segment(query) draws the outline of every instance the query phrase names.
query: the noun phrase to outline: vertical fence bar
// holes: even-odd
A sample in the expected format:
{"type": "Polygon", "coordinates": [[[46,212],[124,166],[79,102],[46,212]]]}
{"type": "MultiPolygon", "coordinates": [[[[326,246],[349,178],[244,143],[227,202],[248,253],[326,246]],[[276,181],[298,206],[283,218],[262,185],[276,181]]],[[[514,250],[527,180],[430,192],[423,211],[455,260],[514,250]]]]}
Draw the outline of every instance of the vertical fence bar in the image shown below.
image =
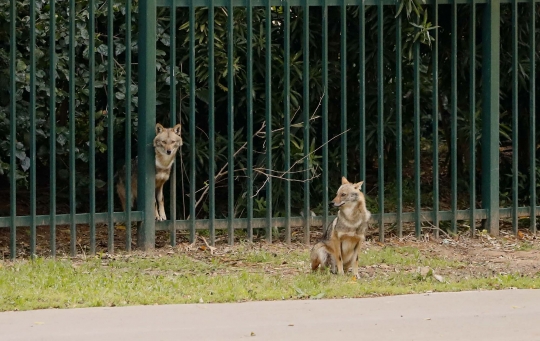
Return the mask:
{"type": "Polygon", "coordinates": [[[196,85],[195,72],[195,21],[195,5],[190,3],[189,10],[189,73],[190,77],[189,90],[189,104],[190,110],[189,114],[190,148],[190,214],[190,241],[192,244],[195,240],[196,206],[196,145],[195,132],[196,126],[195,121],[196,113],[195,106],[196,94],[195,89],[196,85]]]}
{"type": "MultiPolygon", "coordinates": [[[[272,167],[272,123],[271,100],[271,26],[271,20],[266,19],[266,34],[267,38],[266,42],[266,49],[267,51],[265,64],[267,79],[265,91],[266,103],[266,109],[265,113],[266,117],[266,129],[265,133],[266,137],[266,164],[267,172],[271,172],[272,167]]],[[[266,197],[267,205],[266,209],[267,231],[267,236],[271,234],[273,224],[272,223],[272,177],[269,177],[266,185],[266,197]]],[[[269,7],[266,11],[270,11],[269,7]]]]}
{"type": "MultiPolygon", "coordinates": [[[[175,2],[171,2],[170,11],[171,24],[170,25],[170,63],[169,67],[170,85],[170,126],[173,127],[177,124],[176,115],[176,75],[175,71],[176,63],[176,9],[175,2]]],[[[176,188],[177,164],[173,164],[170,182],[170,215],[169,219],[171,220],[170,232],[170,242],[171,246],[176,246],[176,207],[177,197],[176,188]]]]}
{"type": "Polygon", "coordinates": [[[310,203],[310,174],[309,170],[310,158],[306,156],[310,153],[310,112],[309,89],[310,80],[309,71],[309,46],[310,42],[309,29],[309,0],[304,0],[303,15],[303,55],[303,70],[302,74],[303,80],[303,119],[304,123],[303,128],[303,138],[304,136],[303,153],[305,158],[303,162],[304,174],[304,244],[310,244],[310,224],[311,220],[310,203]]]}
{"type": "Polygon", "coordinates": [[[432,105],[433,139],[433,219],[433,223],[435,231],[435,237],[439,237],[439,134],[439,129],[438,125],[439,121],[439,115],[438,68],[438,43],[439,39],[438,20],[438,0],[433,0],[433,12],[434,38],[432,54],[432,72],[433,76],[432,80],[433,84],[432,105]]]}
{"type": "Polygon", "coordinates": [[[513,233],[517,236],[518,228],[518,208],[519,204],[518,169],[518,140],[519,136],[518,121],[519,117],[518,94],[519,89],[518,68],[518,28],[519,24],[518,19],[518,0],[512,0],[512,221],[513,233]]]}
{"type": "MultiPolygon", "coordinates": [[[[365,80],[366,75],[365,72],[365,65],[366,61],[365,52],[365,0],[363,0],[359,7],[359,47],[360,45],[359,52],[359,133],[360,137],[359,142],[359,148],[360,178],[362,181],[366,181],[366,140],[365,136],[366,126],[365,120],[366,116],[366,104],[365,97],[366,93],[365,80]]],[[[362,186],[363,193],[366,193],[367,183],[362,186]]]]}
{"type": "MultiPolygon", "coordinates": [[[[270,6],[270,0],[266,5],[266,17],[265,28],[266,72],[265,92],[266,106],[266,154],[266,166],[268,173],[272,167],[272,84],[270,81],[272,78],[272,9],[270,6]]],[[[248,175],[251,179],[253,175],[253,104],[252,100],[253,96],[253,63],[249,64],[250,77],[248,77],[250,108],[248,111],[250,114],[248,121],[249,140],[252,148],[248,148],[248,155],[250,159],[248,170],[248,175]]],[[[249,196],[248,203],[248,224],[251,238],[253,238],[253,229],[251,220],[253,217],[253,180],[248,181],[249,186],[248,191],[249,196]]],[[[272,178],[269,178],[266,185],[267,201],[266,214],[267,221],[272,221],[272,178]]],[[[266,237],[266,241],[272,243],[272,224],[267,224],[266,237]]],[[[250,6],[250,12],[248,18],[248,27],[250,34],[252,31],[253,14],[250,6]]],[[[252,48],[248,47],[250,54],[250,61],[253,60],[252,48]]]]}
{"type": "Polygon", "coordinates": [[[530,91],[529,95],[530,101],[530,167],[530,204],[531,208],[530,229],[532,233],[536,233],[536,208],[537,204],[536,181],[536,114],[535,98],[536,96],[536,86],[535,82],[536,78],[535,66],[536,44],[535,37],[536,31],[536,27],[535,23],[536,19],[536,7],[535,0],[530,0],[531,9],[530,36],[530,76],[529,74],[530,81],[530,91]]]}
{"type": "Polygon", "coordinates": [[[10,184],[10,259],[16,259],[16,218],[17,214],[16,205],[16,194],[17,190],[16,173],[17,166],[16,163],[16,143],[17,145],[16,132],[17,128],[16,121],[16,101],[17,97],[16,92],[16,53],[17,49],[16,36],[16,6],[17,2],[14,0],[10,2],[10,24],[9,28],[10,48],[10,83],[9,87],[10,91],[10,171],[9,169],[10,184]]]}
{"type": "Polygon", "coordinates": [[[476,5],[475,0],[471,0],[470,6],[470,73],[470,92],[469,96],[470,102],[469,106],[470,108],[470,168],[469,172],[470,180],[470,228],[471,236],[474,236],[476,227],[475,221],[476,207],[476,127],[476,5]]]}
{"type": "MultiPolygon", "coordinates": [[[[396,174],[397,210],[397,219],[396,224],[398,236],[400,239],[402,237],[403,227],[402,218],[403,208],[403,204],[402,200],[403,196],[402,175],[402,100],[402,32],[402,12],[396,18],[396,159],[396,174]]],[[[401,3],[399,0],[396,5],[396,9],[399,9],[401,3]]]]}
{"type": "Polygon", "coordinates": [[[107,11],[108,15],[107,19],[107,45],[108,49],[107,68],[107,132],[108,178],[108,253],[114,253],[114,222],[113,218],[114,208],[114,87],[113,68],[114,56],[113,41],[114,37],[113,32],[113,21],[114,17],[113,6],[113,0],[108,0],[107,5],[107,11]]]}
{"type": "MultiPolygon", "coordinates": [[[[290,243],[291,239],[291,228],[290,224],[291,210],[291,205],[290,158],[290,87],[290,9],[288,1],[284,0],[283,4],[284,16],[284,47],[285,51],[284,56],[284,71],[285,75],[284,84],[284,99],[285,103],[284,116],[284,136],[285,154],[284,167],[286,171],[285,198],[285,216],[286,220],[285,225],[285,237],[286,243],[290,243]]],[[[269,243],[272,239],[271,233],[272,231],[269,226],[269,243]]],[[[271,149],[271,144],[267,146],[271,149]]]]}
{"type": "Polygon", "coordinates": [[[329,197],[328,193],[329,189],[328,182],[328,11],[327,0],[323,0],[322,35],[322,79],[323,87],[322,118],[322,139],[323,149],[322,153],[323,161],[322,177],[323,187],[323,229],[328,225],[329,205],[329,197]]]}
{"type": "Polygon", "coordinates": [[[341,175],[347,177],[347,132],[346,134],[347,126],[347,0],[342,0],[341,7],[341,42],[340,61],[341,71],[340,69],[341,77],[341,133],[343,134],[341,137],[341,175]]]}
{"type": "Polygon", "coordinates": [[[228,35],[227,56],[227,73],[228,95],[228,241],[229,245],[234,245],[234,73],[233,65],[234,61],[233,51],[234,43],[234,13],[233,0],[229,0],[228,9],[227,34],[228,35]]]}
{"type": "Polygon", "coordinates": [[[76,125],[75,86],[75,10],[76,0],[70,0],[69,5],[69,88],[69,168],[70,172],[69,179],[69,185],[70,227],[70,253],[73,258],[77,254],[76,247],[77,235],[75,218],[76,210],[76,181],[75,176],[76,172],[75,167],[75,129],[76,125]]]}
{"type": "Polygon", "coordinates": [[[139,55],[138,60],[139,70],[139,103],[138,136],[138,201],[138,210],[144,214],[142,223],[138,230],[137,237],[138,246],[145,250],[153,249],[155,244],[155,161],[152,136],[155,136],[156,114],[156,31],[157,11],[155,0],[147,0],[139,3],[139,55]]]}
{"type": "Polygon", "coordinates": [[[36,123],[36,60],[35,56],[36,38],[36,32],[35,28],[36,24],[36,0],[30,0],[30,104],[29,112],[30,116],[30,197],[30,213],[31,217],[30,224],[30,254],[32,258],[35,257],[36,247],[36,196],[37,192],[36,173],[36,123]]]}
{"type": "Polygon", "coordinates": [[[210,227],[209,225],[210,241],[211,245],[215,245],[215,163],[215,84],[215,75],[214,46],[215,42],[214,38],[215,32],[214,11],[215,13],[214,0],[209,0],[208,15],[208,27],[209,31],[208,36],[209,72],[208,76],[209,80],[208,87],[209,85],[209,111],[208,115],[209,125],[209,215],[210,227]]]}
{"type": "Polygon", "coordinates": [[[377,8],[378,12],[377,19],[377,67],[378,89],[378,104],[377,108],[378,114],[377,132],[378,170],[379,222],[379,238],[382,243],[384,240],[384,178],[384,108],[384,79],[383,41],[384,7],[383,2],[379,3],[377,8]]]}
{"type": "MultiPolygon", "coordinates": [[[[247,12],[247,83],[247,143],[247,184],[248,188],[247,199],[247,231],[249,243],[253,241],[253,228],[252,224],[253,214],[253,131],[253,10],[251,0],[248,0],[247,12]]],[[[269,65],[270,56],[269,45],[270,47],[269,27],[271,20],[271,9],[268,3],[266,10],[266,67],[268,73],[269,65]]],[[[270,100],[268,96],[266,98],[267,112],[270,100]]],[[[267,73],[266,75],[267,81],[272,77],[267,73]]],[[[268,92],[269,80],[267,82],[267,94],[268,92]]]]}
{"type": "Polygon", "coordinates": [[[490,0],[486,5],[484,12],[482,34],[483,49],[482,64],[482,69],[483,73],[482,80],[482,163],[482,204],[488,213],[487,226],[484,225],[492,235],[499,235],[499,99],[500,35],[500,0],[490,0]]]}
{"type": "Polygon", "coordinates": [[[50,96],[49,101],[50,135],[50,156],[50,207],[49,225],[50,233],[50,248],[52,257],[56,257],[56,74],[56,17],[55,1],[51,0],[49,5],[50,9],[49,54],[50,65],[49,66],[49,90],[50,96]]]}
{"type": "Polygon", "coordinates": [[[414,75],[413,79],[414,93],[414,156],[415,192],[415,234],[417,238],[420,237],[422,231],[421,218],[421,182],[420,173],[421,153],[420,138],[421,134],[420,115],[420,71],[420,42],[418,39],[414,44],[413,69],[414,75]]]}
{"type": "Polygon", "coordinates": [[[131,123],[132,118],[131,113],[131,79],[132,81],[131,72],[132,68],[131,63],[131,6],[132,8],[131,0],[127,0],[126,3],[126,54],[125,66],[126,78],[126,85],[125,94],[126,98],[125,111],[125,132],[126,146],[125,152],[126,166],[125,170],[126,178],[126,202],[128,203],[126,206],[126,215],[125,224],[126,232],[125,247],[127,252],[131,251],[131,245],[132,241],[131,234],[131,213],[132,209],[131,204],[132,193],[131,188],[131,176],[132,172],[131,161],[131,152],[132,148],[131,139],[132,134],[131,123]]]}
{"type": "Polygon", "coordinates": [[[89,61],[89,209],[90,215],[89,219],[90,241],[90,254],[95,254],[96,250],[96,232],[95,215],[96,211],[95,170],[95,153],[96,149],[95,138],[95,78],[95,5],[94,0],[89,0],[89,57],[88,55],[89,61]]]}
{"type": "Polygon", "coordinates": [[[451,139],[450,143],[451,167],[451,208],[452,214],[451,229],[455,234],[457,231],[457,155],[457,94],[457,16],[457,0],[453,0],[452,5],[451,41],[451,124],[451,139]]]}

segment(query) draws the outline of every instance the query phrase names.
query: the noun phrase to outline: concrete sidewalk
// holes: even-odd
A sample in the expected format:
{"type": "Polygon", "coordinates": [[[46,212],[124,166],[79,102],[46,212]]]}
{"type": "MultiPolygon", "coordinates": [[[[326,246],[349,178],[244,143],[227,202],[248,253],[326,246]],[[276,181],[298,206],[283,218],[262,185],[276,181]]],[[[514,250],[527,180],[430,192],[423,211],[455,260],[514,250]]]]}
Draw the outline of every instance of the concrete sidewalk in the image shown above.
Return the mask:
{"type": "Polygon", "coordinates": [[[375,340],[379,341],[424,340],[476,340],[521,340],[540,340],[540,290],[507,290],[457,293],[440,293],[357,299],[258,302],[223,304],[203,304],[74,309],[0,313],[0,340],[57,340],[98,341],[107,340],[290,340],[375,340]]]}

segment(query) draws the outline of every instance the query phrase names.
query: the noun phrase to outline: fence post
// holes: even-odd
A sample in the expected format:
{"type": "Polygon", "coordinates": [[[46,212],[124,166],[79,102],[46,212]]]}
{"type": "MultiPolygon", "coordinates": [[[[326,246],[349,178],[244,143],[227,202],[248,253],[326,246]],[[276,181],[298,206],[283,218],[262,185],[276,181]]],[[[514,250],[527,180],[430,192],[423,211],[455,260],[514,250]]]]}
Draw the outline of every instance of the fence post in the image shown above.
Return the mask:
{"type": "Polygon", "coordinates": [[[500,57],[500,0],[488,0],[483,16],[482,39],[483,50],[482,71],[482,207],[487,210],[487,219],[483,223],[485,228],[493,235],[499,235],[499,87],[500,57]]]}
{"type": "Polygon", "coordinates": [[[154,249],[155,245],[155,202],[155,166],[153,145],[153,136],[155,136],[156,112],[156,32],[157,11],[155,0],[141,0],[139,4],[139,32],[138,45],[139,53],[138,57],[139,87],[138,136],[138,181],[137,196],[138,210],[143,212],[143,219],[137,231],[137,241],[138,247],[144,250],[154,249]]]}

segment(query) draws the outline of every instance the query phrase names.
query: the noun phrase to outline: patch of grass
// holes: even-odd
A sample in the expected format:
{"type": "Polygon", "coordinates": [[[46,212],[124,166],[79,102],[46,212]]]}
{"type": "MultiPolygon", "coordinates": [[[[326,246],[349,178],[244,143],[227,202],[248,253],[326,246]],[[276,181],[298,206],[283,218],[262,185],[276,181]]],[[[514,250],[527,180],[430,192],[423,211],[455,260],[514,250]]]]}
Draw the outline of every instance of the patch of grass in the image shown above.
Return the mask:
{"type": "Polygon", "coordinates": [[[534,244],[531,243],[527,241],[525,241],[523,242],[518,244],[515,249],[517,250],[515,251],[529,251],[534,249],[534,244]]]}
{"type": "Polygon", "coordinates": [[[151,256],[137,255],[118,256],[112,259],[90,258],[86,260],[59,259],[55,260],[39,258],[33,261],[0,262],[0,311],[51,308],[62,308],[161,304],[209,302],[234,302],[263,300],[358,297],[378,295],[390,295],[436,291],[453,291],[483,289],[496,289],[512,287],[525,288],[540,287],[539,276],[523,277],[518,274],[500,275],[489,277],[454,277],[447,275],[442,283],[433,277],[432,272],[424,276],[415,271],[416,267],[430,267],[434,273],[442,269],[448,273],[465,265],[460,262],[427,256],[414,247],[384,247],[380,249],[364,251],[360,258],[360,265],[363,270],[383,264],[388,266],[388,270],[378,269],[358,280],[354,279],[352,275],[338,276],[331,274],[327,270],[314,273],[309,270],[309,249],[272,250],[239,245],[233,250],[214,257],[205,252],[195,252],[190,254],[176,253],[163,256],[156,254],[151,256]]]}
{"type": "Polygon", "coordinates": [[[432,268],[457,267],[463,266],[463,263],[453,260],[448,260],[437,257],[428,257],[422,254],[419,249],[412,247],[400,247],[386,246],[379,250],[370,250],[364,251],[364,255],[360,256],[359,263],[360,266],[383,264],[398,266],[428,266],[432,268]]]}

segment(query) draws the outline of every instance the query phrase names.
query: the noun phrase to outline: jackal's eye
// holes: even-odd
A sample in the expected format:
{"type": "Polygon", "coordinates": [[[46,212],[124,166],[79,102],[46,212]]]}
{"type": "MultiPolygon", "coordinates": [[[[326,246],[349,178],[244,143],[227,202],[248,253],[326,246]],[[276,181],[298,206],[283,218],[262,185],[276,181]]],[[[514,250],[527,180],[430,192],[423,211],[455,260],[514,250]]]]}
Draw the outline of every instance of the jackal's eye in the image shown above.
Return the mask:
{"type": "Polygon", "coordinates": [[[342,193],[341,196],[344,197],[347,195],[344,193],[342,193]]]}

